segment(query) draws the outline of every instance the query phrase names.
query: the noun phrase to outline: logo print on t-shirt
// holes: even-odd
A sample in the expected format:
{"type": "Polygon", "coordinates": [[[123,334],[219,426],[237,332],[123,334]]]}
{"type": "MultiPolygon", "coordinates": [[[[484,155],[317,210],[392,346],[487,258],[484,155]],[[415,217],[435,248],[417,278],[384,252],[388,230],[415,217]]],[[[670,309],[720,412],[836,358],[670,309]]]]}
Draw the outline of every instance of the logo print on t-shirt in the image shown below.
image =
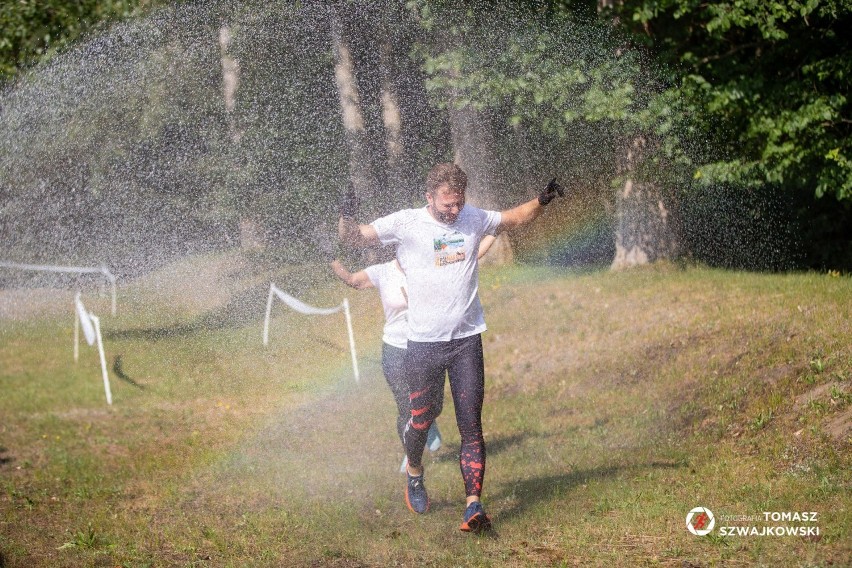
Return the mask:
{"type": "Polygon", "coordinates": [[[459,262],[464,260],[466,256],[465,249],[465,236],[458,232],[454,232],[448,235],[446,234],[438,238],[434,239],[435,261],[435,266],[440,267],[459,262]]]}

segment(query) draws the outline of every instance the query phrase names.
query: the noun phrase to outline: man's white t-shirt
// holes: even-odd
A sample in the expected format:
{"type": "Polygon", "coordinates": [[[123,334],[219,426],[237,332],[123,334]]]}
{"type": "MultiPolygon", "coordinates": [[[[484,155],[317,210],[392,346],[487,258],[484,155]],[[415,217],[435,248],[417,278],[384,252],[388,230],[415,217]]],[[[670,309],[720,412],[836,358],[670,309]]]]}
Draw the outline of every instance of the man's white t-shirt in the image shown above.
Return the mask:
{"type": "Polygon", "coordinates": [[[386,263],[368,266],[364,270],[372,283],[378,289],[385,315],[385,322],[382,341],[394,347],[407,349],[408,327],[407,313],[408,309],[408,302],[406,296],[406,278],[395,260],[386,263]]]}
{"type": "Polygon", "coordinates": [[[436,342],[462,338],[481,333],[486,329],[483,312],[478,295],[478,268],[477,255],[481,237],[494,234],[501,221],[501,213],[494,211],[488,211],[465,205],[453,224],[447,225],[435,219],[426,208],[403,210],[378,219],[371,224],[384,245],[397,245],[397,258],[405,274],[408,285],[408,308],[409,339],[418,342],[436,342]]]}

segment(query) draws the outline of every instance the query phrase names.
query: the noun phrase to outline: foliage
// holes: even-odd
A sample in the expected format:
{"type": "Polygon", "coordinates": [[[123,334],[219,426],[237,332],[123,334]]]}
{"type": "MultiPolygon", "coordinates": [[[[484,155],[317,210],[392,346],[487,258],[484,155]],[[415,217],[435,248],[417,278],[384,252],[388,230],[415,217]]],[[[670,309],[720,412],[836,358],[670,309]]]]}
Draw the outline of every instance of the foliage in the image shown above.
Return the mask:
{"type": "MultiPolygon", "coordinates": [[[[852,138],[849,95],[852,61],[848,29],[852,19],[852,0],[739,0],[704,2],[696,0],[627,0],[603,3],[586,0],[532,0],[511,2],[416,0],[361,11],[371,3],[360,0],[339,5],[357,8],[361,85],[376,84],[375,37],[366,37],[378,22],[400,50],[419,39],[414,58],[426,75],[432,105],[421,100],[425,77],[406,67],[411,121],[424,135],[407,149],[418,173],[438,155],[448,155],[447,110],[467,106],[487,112],[503,162],[511,167],[547,159],[566,162],[586,180],[614,176],[617,142],[638,133],[653,135],[656,144],[644,167],[678,188],[701,186],[699,201],[716,187],[719,198],[738,190],[784,196],[783,204],[808,212],[800,240],[821,245],[822,257],[811,265],[839,266],[825,256],[846,255],[852,194],[852,138]],[[835,197],[815,205],[812,196],[835,197]]],[[[168,3],[163,0],[19,0],[0,4],[0,82],[19,82],[3,100],[4,135],[0,192],[3,218],[20,218],[19,224],[4,221],[3,235],[48,231],[65,247],[76,223],[111,230],[96,211],[112,197],[124,207],[108,221],[134,235],[150,213],[169,211],[163,225],[180,225],[185,220],[227,225],[243,214],[265,215],[279,238],[306,233],[317,219],[333,217],[333,199],[316,199],[315,188],[338,184],[346,169],[345,139],[339,120],[325,10],[320,4],[210,3],[209,17],[182,41],[173,31],[159,30],[140,44],[136,58],[109,54],[116,44],[133,50],[132,41],[106,33],[79,40],[101,23],[129,17],[168,3]],[[229,116],[222,107],[220,54],[215,33],[224,21],[233,28],[232,53],[242,68],[236,108],[229,116]],[[38,63],[59,61],[58,52],[75,49],[86,63],[77,76],[72,56],[57,73],[69,73],[48,91],[20,72],[38,63]],[[43,102],[45,108],[15,116],[17,90],[43,102]],[[40,201],[50,213],[46,222],[31,223],[27,214],[40,201]],[[47,124],[62,124],[62,132],[51,132],[47,124]],[[107,69],[95,79],[85,74],[107,69]]],[[[366,108],[376,154],[381,152],[380,108],[366,108]]],[[[523,180],[525,172],[509,172],[507,176],[523,180]]]]}
{"type": "MultiPolygon", "coordinates": [[[[469,106],[498,115],[512,128],[530,131],[534,136],[551,138],[551,151],[576,156],[583,179],[603,179],[618,183],[617,167],[625,142],[637,136],[653,139],[642,163],[637,164],[634,173],[641,171],[668,186],[682,186],[684,167],[692,164],[691,148],[683,144],[683,131],[692,125],[682,119],[678,94],[666,90],[663,75],[645,51],[632,44],[622,30],[588,17],[577,6],[553,5],[517,3],[481,13],[444,7],[440,17],[453,23],[445,27],[452,40],[435,42],[423,53],[424,67],[430,78],[427,84],[440,105],[469,106]]],[[[437,19],[435,6],[424,8],[421,2],[420,10],[437,19]]]]}
{"type": "Polygon", "coordinates": [[[72,2],[61,0],[8,0],[0,4],[0,58],[0,83],[8,82],[16,76],[22,68],[30,67],[35,62],[50,58],[53,54],[72,43],[87,31],[103,21],[128,18],[141,13],[151,6],[164,3],[160,0],[80,0],[72,2]]]}
{"type": "MultiPolygon", "coordinates": [[[[457,41],[433,42],[423,53],[428,85],[441,104],[489,109],[516,127],[532,129],[561,140],[576,153],[584,142],[575,136],[580,125],[600,131],[601,139],[584,143],[598,146],[598,160],[606,160],[609,146],[634,133],[652,134],[660,147],[640,167],[668,186],[688,190],[683,199],[707,203],[732,199],[731,211],[756,198],[777,210],[789,208],[773,234],[798,228],[800,245],[785,237],[791,248],[767,262],[769,266],[790,266],[793,258],[810,267],[848,266],[848,254],[837,249],[849,246],[848,209],[837,201],[852,202],[852,122],[848,97],[852,64],[848,33],[852,3],[845,1],[822,2],[699,2],[695,0],[649,0],[600,3],[597,14],[586,1],[515,2],[512,9],[463,3],[461,9],[441,2],[422,0],[414,3],[429,26],[438,30],[438,13],[455,17],[443,32],[457,41]],[[817,206],[814,199],[834,197],[817,206]]],[[[737,232],[750,222],[747,218],[733,221],[737,232]]],[[[726,209],[725,203],[715,203],[715,209],[726,209]]],[[[717,230],[731,229],[722,223],[717,230]]]]}
{"type": "Polygon", "coordinates": [[[222,220],[219,187],[226,165],[214,157],[221,155],[226,144],[223,112],[219,103],[218,51],[214,43],[205,44],[206,37],[215,37],[215,28],[197,26],[189,32],[179,28],[180,16],[167,10],[142,25],[123,24],[56,57],[38,72],[23,77],[4,99],[0,144],[4,150],[0,185],[9,195],[3,202],[4,228],[10,235],[9,242],[32,242],[55,247],[54,253],[65,255],[84,251],[83,241],[98,242],[97,255],[136,256],[146,247],[167,240],[172,248],[193,248],[200,226],[214,216],[222,220]]]}
{"type": "MultiPolygon", "coordinates": [[[[848,94],[852,69],[848,34],[842,32],[852,21],[852,3],[841,1],[819,3],[815,1],[765,2],[761,0],[705,3],[692,0],[645,0],[614,3],[601,13],[603,22],[614,18],[622,30],[633,31],[632,41],[662,56],[662,66],[654,66],[654,73],[663,72],[668,91],[655,87],[651,60],[644,59],[609,27],[580,25],[578,17],[558,16],[587,3],[554,3],[557,14],[546,27],[537,22],[512,34],[496,34],[505,44],[497,50],[479,36],[458,48],[431,54],[425,65],[432,78],[428,86],[437,91],[457,90],[456,104],[481,107],[510,106],[512,124],[528,122],[565,137],[569,123],[579,120],[614,122],[622,135],[636,128],[654,127],[671,144],[691,133],[694,139],[680,153],[670,146],[668,154],[694,163],[693,178],[707,184],[725,183],[756,188],[767,184],[794,186],[820,195],[833,194],[839,199],[852,199],[852,132],[848,94]]],[[[469,34],[470,29],[458,28],[458,33],[469,34]]]]}
{"type": "Polygon", "coordinates": [[[706,131],[720,151],[702,167],[696,169],[695,178],[705,183],[727,182],[745,186],[782,185],[821,195],[834,195],[839,201],[852,199],[852,111],[848,97],[852,72],[852,45],[848,32],[852,19],[852,3],[847,0],[792,0],[782,1],[748,0],[704,2],[693,0],[644,0],[615,3],[609,15],[617,18],[670,65],[672,81],[683,98],[686,112],[701,117],[706,131]]]}
{"type": "Polygon", "coordinates": [[[141,269],[149,258],[234,243],[237,222],[244,216],[255,216],[277,242],[294,236],[313,241],[317,218],[333,218],[334,199],[317,199],[314,192],[345,169],[345,154],[340,123],[327,36],[317,34],[307,21],[315,23],[317,12],[296,13],[292,8],[247,6],[235,11],[222,2],[199,10],[189,6],[165,7],[138,21],[121,23],[53,58],[50,63],[21,78],[5,98],[0,132],[3,229],[11,242],[37,243],[40,254],[51,244],[50,254],[97,254],[102,258],[121,258],[141,269]],[[240,63],[236,108],[228,114],[222,99],[222,70],[219,34],[223,21],[231,27],[231,53],[240,63]],[[97,241],[97,251],[87,250],[97,241]],[[291,41],[282,44],[281,34],[291,41]]]}
{"type": "MultiPolygon", "coordinates": [[[[500,47],[490,50],[479,41],[435,55],[426,61],[425,68],[431,78],[426,85],[434,91],[446,93],[451,90],[455,91],[454,104],[461,106],[470,105],[478,109],[505,104],[512,111],[508,121],[513,125],[527,123],[562,136],[566,135],[567,124],[582,119],[597,121],[627,121],[639,119],[632,111],[636,89],[628,77],[637,71],[632,52],[618,58],[607,58],[601,53],[568,54],[563,50],[566,46],[560,34],[552,31],[535,32],[523,28],[520,33],[503,35],[500,47]]],[[[587,43],[572,33],[577,45],[587,43]]]]}

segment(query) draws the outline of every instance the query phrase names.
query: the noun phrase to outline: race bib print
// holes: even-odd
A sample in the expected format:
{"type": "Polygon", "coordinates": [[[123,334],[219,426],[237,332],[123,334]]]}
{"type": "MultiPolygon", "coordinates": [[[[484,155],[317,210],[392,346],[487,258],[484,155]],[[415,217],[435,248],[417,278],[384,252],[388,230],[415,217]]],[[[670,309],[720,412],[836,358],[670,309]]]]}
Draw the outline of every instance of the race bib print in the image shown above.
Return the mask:
{"type": "Polygon", "coordinates": [[[456,231],[452,233],[444,235],[438,238],[434,239],[435,263],[436,267],[441,267],[458,262],[463,261],[466,256],[464,235],[456,231]]]}

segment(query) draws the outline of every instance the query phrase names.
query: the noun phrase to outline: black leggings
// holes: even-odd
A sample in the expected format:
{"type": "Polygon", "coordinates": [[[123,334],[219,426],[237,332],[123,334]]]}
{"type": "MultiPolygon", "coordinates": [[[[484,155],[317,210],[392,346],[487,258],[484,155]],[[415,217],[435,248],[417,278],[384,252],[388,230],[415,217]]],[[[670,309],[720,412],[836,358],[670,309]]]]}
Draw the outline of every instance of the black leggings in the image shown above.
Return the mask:
{"type": "Polygon", "coordinates": [[[403,442],[411,467],[420,467],[429,428],[432,422],[440,413],[444,387],[444,373],[448,373],[456,414],[456,419],[461,439],[459,462],[467,496],[480,495],[484,478],[486,455],[482,429],[481,416],[484,394],[484,363],[481,336],[477,335],[443,342],[424,343],[409,341],[405,357],[405,365],[410,393],[411,416],[405,427],[403,442]]]}
{"type": "MultiPolygon", "coordinates": [[[[401,442],[403,440],[403,433],[406,425],[411,415],[408,384],[405,379],[404,364],[404,358],[406,350],[383,343],[382,350],[382,367],[384,375],[392,393],[398,409],[397,421],[397,432],[401,442]]],[[[442,408],[443,400],[443,387],[437,405],[439,415],[442,408]]]]}

